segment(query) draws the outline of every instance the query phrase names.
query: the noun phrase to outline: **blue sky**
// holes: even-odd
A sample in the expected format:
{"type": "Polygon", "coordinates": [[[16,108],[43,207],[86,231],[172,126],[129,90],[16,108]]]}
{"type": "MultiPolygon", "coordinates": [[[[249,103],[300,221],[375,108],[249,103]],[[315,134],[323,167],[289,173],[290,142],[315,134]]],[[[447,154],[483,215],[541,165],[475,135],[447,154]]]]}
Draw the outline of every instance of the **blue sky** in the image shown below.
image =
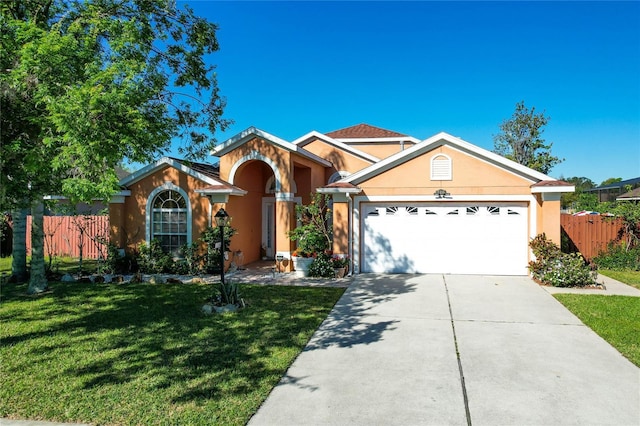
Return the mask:
{"type": "Polygon", "coordinates": [[[281,2],[207,1],[187,0],[196,13],[219,25],[218,39],[222,49],[209,58],[216,65],[221,94],[227,98],[226,117],[236,121],[226,132],[214,135],[221,142],[252,125],[290,141],[312,130],[327,132],[363,122],[424,139],[442,130],[489,150],[493,149],[493,136],[499,132],[498,124],[511,116],[518,100],[551,116],[543,137],[553,144],[552,153],[566,159],[549,174],[555,177],[586,176],[598,183],[609,177],[630,178],[640,176],[640,2],[316,2],[301,1],[281,2]]]}

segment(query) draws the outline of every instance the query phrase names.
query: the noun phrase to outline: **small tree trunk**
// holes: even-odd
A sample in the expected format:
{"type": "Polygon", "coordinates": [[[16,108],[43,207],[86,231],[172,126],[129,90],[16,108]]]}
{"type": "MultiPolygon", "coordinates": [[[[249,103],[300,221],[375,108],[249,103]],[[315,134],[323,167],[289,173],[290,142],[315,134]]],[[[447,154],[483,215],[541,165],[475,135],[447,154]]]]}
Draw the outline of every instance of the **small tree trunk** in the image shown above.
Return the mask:
{"type": "Polygon", "coordinates": [[[26,230],[28,209],[17,209],[12,212],[13,224],[13,232],[12,243],[13,247],[12,252],[12,279],[18,282],[25,282],[27,279],[26,242],[26,230]]]}
{"type": "Polygon", "coordinates": [[[44,207],[42,201],[37,201],[32,207],[32,223],[31,242],[32,252],[30,278],[27,294],[34,294],[41,293],[47,290],[48,284],[45,272],[44,247],[44,231],[43,227],[44,223],[43,215],[44,207]]]}

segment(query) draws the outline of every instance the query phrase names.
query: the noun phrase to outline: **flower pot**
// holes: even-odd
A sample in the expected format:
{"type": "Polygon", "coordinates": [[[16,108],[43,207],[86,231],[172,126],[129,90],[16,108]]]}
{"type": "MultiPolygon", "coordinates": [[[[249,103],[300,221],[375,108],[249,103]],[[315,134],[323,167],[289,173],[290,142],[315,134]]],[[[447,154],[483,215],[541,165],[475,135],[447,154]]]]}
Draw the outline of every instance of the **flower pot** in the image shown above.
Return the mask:
{"type": "Polygon", "coordinates": [[[311,258],[297,257],[297,256],[292,258],[293,260],[293,265],[295,272],[295,277],[307,277],[309,268],[314,259],[315,258],[311,258]]]}
{"type": "Polygon", "coordinates": [[[335,279],[336,278],[342,278],[344,277],[346,273],[346,268],[344,267],[340,267],[342,268],[334,268],[335,279]]]}

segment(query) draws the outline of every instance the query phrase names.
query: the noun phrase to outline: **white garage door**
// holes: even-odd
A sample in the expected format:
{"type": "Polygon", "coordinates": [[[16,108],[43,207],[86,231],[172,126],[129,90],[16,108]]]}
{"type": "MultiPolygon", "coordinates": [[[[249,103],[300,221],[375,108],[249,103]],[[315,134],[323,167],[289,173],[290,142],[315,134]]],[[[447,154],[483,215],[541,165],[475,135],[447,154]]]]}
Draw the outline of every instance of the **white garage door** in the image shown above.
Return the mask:
{"type": "Polygon", "coordinates": [[[479,274],[500,275],[526,275],[528,252],[527,223],[527,207],[525,203],[502,204],[464,203],[410,204],[363,204],[361,209],[362,215],[362,270],[366,272],[479,274]]]}

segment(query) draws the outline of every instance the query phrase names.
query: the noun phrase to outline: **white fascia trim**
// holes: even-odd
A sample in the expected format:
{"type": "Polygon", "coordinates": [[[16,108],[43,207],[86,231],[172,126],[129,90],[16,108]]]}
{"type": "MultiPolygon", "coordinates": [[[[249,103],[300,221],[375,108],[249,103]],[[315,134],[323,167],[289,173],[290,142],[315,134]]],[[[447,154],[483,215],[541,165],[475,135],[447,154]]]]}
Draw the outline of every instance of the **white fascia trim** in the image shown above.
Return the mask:
{"type": "Polygon", "coordinates": [[[196,189],[195,192],[204,196],[211,195],[223,194],[228,195],[234,195],[241,196],[245,195],[249,192],[245,190],[223,188],[225,189],[196,189]]]}
{"type": "Polygon", "coordinates": [[[261,138],[285,150],[299,154],[312,160],[326,167],[330,167],[332,164],[328,161],[311,153],[292,143],[254,127],[250,127],[242,132],[212,149],[211,154],[218,157],[222,156],[255,137],[261,138]]]}
{"type": "Polygon", "coordinates": [[[356,203],[365,202],[435,202],[451,202],[455,203],[460,202],[489,202],[493,201],[500,202],[535,202],[535,198],[531,195],[485,195],[467,194],[459,195],[453,194],[451,198],[441,199],[437,199],[432,195],[391,195],[357,196],[353,198],[356,203]]]}
{"type": "Polygon", "coordinates": [[[337,194],[341,193],[346,194],[357,194],[362,192],[362,188],[326,188],[322,187],[316,189],[316,192],[323,194],[337,194]]]}
{"type": "Polygon", "coordinates": [[[463,151],[467,151],[473,154],[480,159],[484,159],[488,162],[496,165],[500,165],[507,170],[514,170],[527,177],[532,181],[551,180],[555,179],[522,165],[512,161],[458,138],[444,132],[441,132],[405,150],[392,155],[383,160],[378,163],[361,170],[341,181],[357,184],[380,173],[414,158],[439,146],[446,144],[463,151]]]}
{"type": "Polygon", "coordinates": [[[316,131],[312,131],[293,141],[292,143],[300,146],[304,146],[304,142],[308,141],[309,139],[316,138],[347,152],[351,154],[361,158],[372,163],[376,163],[380,161],[380,159],[376,157],[358,149],[348,145],[344,143],[339,140],[331,138],[323,134],[316,131]]]}
{"type": "Polygon", "coordinates": [[[344,143],[384,143],[395,142],[393,143],[402,142],[407,142],[418,143],[421,141],[415,137],[407,136],[400,137],[390,137],[368,138],[340,138],[334,139],[344,143]]]}
{"type": "Polygon", "coordinates": [[[177,161],[167,157],[164,157],[154,163],[146,166],[132,173],[120,181],[118,185],[126,187],[139,181],[163,167],[167,165],[183,172],[188,175],[211,185],[219,184],[220,182],[210,177],[200,173],[177,161]]]}
{"type": "Polygon", "coordinates": [[[530,176],[534,180],[556,180],[556,179],[518,163],[468,142],[460,138],[451,135],[445,132],[441,132],[423,142],[427,142],[432,143],[441,139],[445,140],[464,149],[474,153],[478,156],[486,158],[491,161],[502,165],[510,169],[514,169],[526,176],[530,176]]]}
{"type": "Polygon", "coordinates": [[[256,136],[262,138],[282,147],[289,150],[295,150],[295,148],[291,146],[292,144],[284,140],[252,126],[216,146],[211,150],[211,154],[215,156],[222,156],[256,136]]]}
{"type": "Polygon", "coordinates": [[[531,188],[531,193],[568,193],[575,192],[575,186],[572,185],[568,186],[549,186],[535,187],[531,188]]]}

